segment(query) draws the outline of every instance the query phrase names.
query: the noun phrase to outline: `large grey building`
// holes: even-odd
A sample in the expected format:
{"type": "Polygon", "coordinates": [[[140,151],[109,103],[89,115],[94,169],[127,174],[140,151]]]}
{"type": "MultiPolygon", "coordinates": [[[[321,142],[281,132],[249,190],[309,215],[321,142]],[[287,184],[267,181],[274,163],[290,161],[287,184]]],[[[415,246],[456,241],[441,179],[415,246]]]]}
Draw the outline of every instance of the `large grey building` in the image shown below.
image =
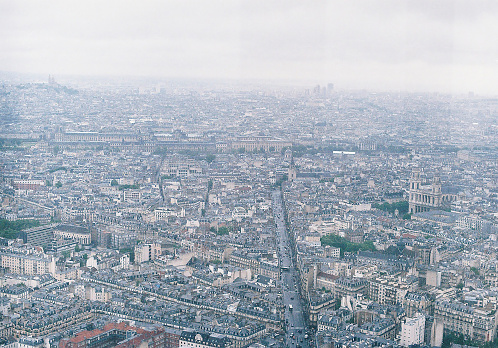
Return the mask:
{"type": "Polygon", "coordinates": [[[34,246],[44,246],[49,244],[54,238],[54,230],[55,224],[47,225],[35,227],[24,230],[20,232],[20,238],[22,238],[24,243],[28,243],[34,246]]]}

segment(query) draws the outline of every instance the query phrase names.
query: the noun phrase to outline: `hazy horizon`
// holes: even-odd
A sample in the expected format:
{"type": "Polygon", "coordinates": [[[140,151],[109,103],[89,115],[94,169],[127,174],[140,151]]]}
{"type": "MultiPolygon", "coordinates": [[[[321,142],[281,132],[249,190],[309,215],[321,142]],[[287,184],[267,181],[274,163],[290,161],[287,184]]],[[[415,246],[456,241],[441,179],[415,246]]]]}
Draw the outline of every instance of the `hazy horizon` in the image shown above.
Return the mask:
{"type": "Polygon", "coordinates": [[[384,1],[380,2],[348,1],[149,1],[140,2],[128,1],[87,2],[65,1],[18,1],[14,2],[0,1],[0,70],[13,73],[62,76],[84,76],[110,78],[195,79],[212,80],[288,82],[301,85],[334,83],[337,89],[363,89],[381,91],[401,91],[455,93],[473,92],[486,95],[498,95],[498,46],[494,38],[498,36],[498,3],[491,1],[384,1]]]}

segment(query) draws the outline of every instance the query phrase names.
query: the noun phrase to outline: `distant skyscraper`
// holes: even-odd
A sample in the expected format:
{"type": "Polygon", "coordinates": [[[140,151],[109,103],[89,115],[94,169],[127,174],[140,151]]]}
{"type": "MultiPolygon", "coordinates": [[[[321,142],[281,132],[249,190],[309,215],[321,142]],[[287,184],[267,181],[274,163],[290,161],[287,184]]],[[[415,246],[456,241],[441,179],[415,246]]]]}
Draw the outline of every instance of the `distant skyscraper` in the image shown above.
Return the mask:
{"type": "Polygon", "coordinates": [[[327,86],[327,93],[330,94],[331,94],[334,88],[334,84],[332,83],[328,83],[327,86]]]}

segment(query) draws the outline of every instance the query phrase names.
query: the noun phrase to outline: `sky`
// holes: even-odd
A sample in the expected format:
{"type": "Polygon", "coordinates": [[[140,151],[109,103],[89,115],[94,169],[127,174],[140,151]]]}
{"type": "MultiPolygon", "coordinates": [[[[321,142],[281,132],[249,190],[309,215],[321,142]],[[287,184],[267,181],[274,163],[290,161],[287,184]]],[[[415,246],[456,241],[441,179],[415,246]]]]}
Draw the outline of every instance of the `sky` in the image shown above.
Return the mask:
{"type": "Polygon", "coordinates": [[[448,92],[498,95],[498,1],[420,0],[298,0],[224,0],[114,0],[44,0],[0,0],[0,71],[53,75],[120,76],[285,81],[319,84],[333,83],[338,89],[357,89],[448,92]]]}

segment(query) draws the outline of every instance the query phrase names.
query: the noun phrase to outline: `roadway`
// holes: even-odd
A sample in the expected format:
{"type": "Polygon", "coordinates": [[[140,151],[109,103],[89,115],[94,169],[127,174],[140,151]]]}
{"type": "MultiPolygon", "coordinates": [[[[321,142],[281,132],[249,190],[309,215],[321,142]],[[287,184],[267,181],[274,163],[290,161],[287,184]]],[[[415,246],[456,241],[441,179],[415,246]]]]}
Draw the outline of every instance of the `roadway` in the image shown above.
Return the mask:
{"type": "Polygon", "coordinates": [[[281,269],[281,279],[283,299],[285,308],[284,319],[284,326],[286,330],[285,342],[286,347],[303,348],[312,348],[312,342],[308,336],[309,330],[306,324],[302,301],[299,290],[298,272],[293,261],[291,245],[285,222],[283,206],[280,191],[273,191],[272,196],[274,219],[276,224],[278,251],[281,269]]]}

